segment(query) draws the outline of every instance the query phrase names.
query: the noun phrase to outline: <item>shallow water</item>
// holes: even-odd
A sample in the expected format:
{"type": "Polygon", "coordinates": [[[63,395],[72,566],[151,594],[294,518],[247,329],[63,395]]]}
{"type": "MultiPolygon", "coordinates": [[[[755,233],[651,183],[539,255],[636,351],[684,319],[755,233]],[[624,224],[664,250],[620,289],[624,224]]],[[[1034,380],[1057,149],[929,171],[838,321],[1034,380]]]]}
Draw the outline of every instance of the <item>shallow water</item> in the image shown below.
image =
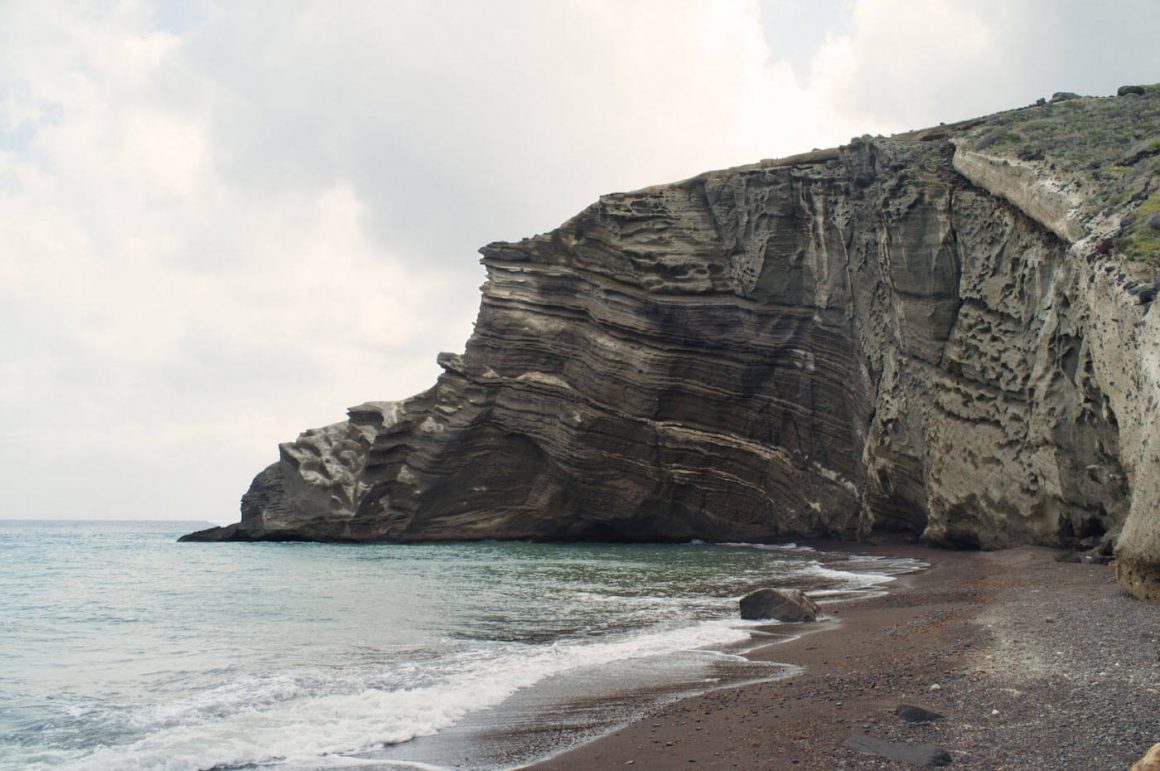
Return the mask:
{"type": "Polygon", "coordinates": [[[779,666],[750,664],[735,654],[750,641],[754,625],[736,620],[736,597],[759,585],[796,586],[840,596],[880,585],[909,566],[800,549],[695,544],[654,546],[491,543],[439,545],[175,544],[176,537],[205,523],[0,522],[0,769],[192,769],[249,767],[322,768],[395,760],[445,761],[452,736],[455,751],[477,752],[480,766],[527,758],[597,730],[651,700],[734,681],[778,676],[779,666]],[[484,749],[475,739],[524,720],[539,724],[548,709],[560,724],[548,736],[530,728],[522,745],[513,730],[501,749],[484,749]]]}

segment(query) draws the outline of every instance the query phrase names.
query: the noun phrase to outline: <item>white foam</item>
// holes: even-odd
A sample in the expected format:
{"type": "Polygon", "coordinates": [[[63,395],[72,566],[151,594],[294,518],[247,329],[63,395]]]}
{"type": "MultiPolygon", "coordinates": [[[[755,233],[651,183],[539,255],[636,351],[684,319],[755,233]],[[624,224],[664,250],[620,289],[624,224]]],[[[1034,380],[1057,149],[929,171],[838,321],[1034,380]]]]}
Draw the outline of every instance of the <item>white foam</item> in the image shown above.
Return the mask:
{"type": "Polygon", "coordinates": [[[761,550],[778,551],[803,552],[803,553],[816,552],[815,547],[803,546],[799,546],[795,543],[777,544],[751,543],[745,542],[726,542],[717,544],[724,547],[749,548],[761,550]]]}
{"type": "MultiPolygon", "coordinates": [[[[441,680],[425,687],[401,688],[358,687],[352,676],[324,682],[314,673],[285,674],[266,678],[239,678],[180,702],[139,710],[131,716],[135,729],[149,731],[145,737],[126,745],[102,746],[88,752],[44,751],[15,760],[11,768],[83,771],[145,770],[192,771],[214,766],[273,763],[290,768],[347,767],[355,763],[347,754],[428,735],[452,725],[470,712],[493,706],[518,691],[546,678],[573,670],[632,658],[661,655],[744,640],[748,635],[744,625],[730,620],[718,620],[593,643],[563,642],[547,646],[492,644],[440,661],[441,680]]],[[[364,682],[376,679],[364,671],[364,682]]]]}
{"type": "Polygon", "coordinates": [[[800,568],[800,573],[806,575],[830,580],[846,588],[865,588],[889,582],[894,580],[894,576],[875,572],[856,572],[831,568],[817,562],[813,562],[800,568]]]}
{"type": "MultiPolygon", "coordinates": [[[[517,691],[558,675],[616,662],[710,648],[735,647],[716,655],[732,660],[760,622],[739,622],[732,599],[712,596],[678,581],[665,588],[682,596],[635,595],[635,586],[613,595],[598,581],[591,585],[572,582],[564,607],[590,610],[593,618],[563,625],[579,634],[604,635],[569,639],[548,645],[457,638],[435,639],[388,665],[395,651],[371,657],[295,665],[266,654],[241,661],[236,670],[166,670],[162,690],[168,688],[169,698],[133,701],[134,689],[125,689],[127,703],[119,704],[91,695],[71,697],[59,694],[56,716],[65,715],[54,729],[52,749],[16,743],[5,745],[0,771],[68,769],[79,771],[154,769],[181,771],[216,766],[275,765],[282,771],[363,766],[369,761],[348,755],[442,731],[472,712],[494,706],[517,691]],[[707,615],[732,617],[701,623],[689,619],[707,615]],[[104,737],[105,745],[93,746],[95,736],[104,737]],[[608,629],[634,629],[608,635],[608,629]]],[[[821,592],[831,603],[848,593],[878,586],[915,567],[913,562],[854,557],[825,564],[807,553],[816,550],[791,544],[731,544],[764,550],[806,553],[805,558],[768,560],[770,573],[828,587],[821,592]]],[[[752,582],[755,573],[743,569],[737,577],[714,575],[714,586],[724,587],[752,582]]]]}

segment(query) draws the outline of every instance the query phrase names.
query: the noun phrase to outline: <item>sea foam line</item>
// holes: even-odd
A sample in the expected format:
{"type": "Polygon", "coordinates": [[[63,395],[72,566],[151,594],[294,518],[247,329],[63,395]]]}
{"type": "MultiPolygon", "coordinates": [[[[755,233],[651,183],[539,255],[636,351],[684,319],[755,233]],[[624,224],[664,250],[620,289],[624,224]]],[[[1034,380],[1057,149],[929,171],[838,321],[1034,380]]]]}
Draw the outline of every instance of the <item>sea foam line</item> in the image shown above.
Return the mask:
{"type": "Polygon", "coordinates": [[[267,684],[279,693],[264,693],[260,679],[221,688],[223,703],[215,704],[202,693],[194,710],[177,704],[157,709],[158,726],[151,733],[129,744],[99,747],[89,752],[43,750],[18,759],[8,768],[89,771],[137,770],[192,771],[209,767],[272,764],[282,767],[340,767],[352,765],[343,755],[433,734],[461,720],[466,714],[498,704],[517,691],[549,677],[584,668],[632,658],[652,656],[732,643],[749,637],[745,625],[727,618],[615,640],[592,643],[560,642],[546,647],[512,643],[481,659],[462,658],[446,680],[426,687],[387,689],[369,687],[347,693],[289,695],[285,678],[274,678],[267,684]],[[190,722],[173,723],[174,711],[190,722]],[[246,700],[244,686],[254,688],[246,700]]]}

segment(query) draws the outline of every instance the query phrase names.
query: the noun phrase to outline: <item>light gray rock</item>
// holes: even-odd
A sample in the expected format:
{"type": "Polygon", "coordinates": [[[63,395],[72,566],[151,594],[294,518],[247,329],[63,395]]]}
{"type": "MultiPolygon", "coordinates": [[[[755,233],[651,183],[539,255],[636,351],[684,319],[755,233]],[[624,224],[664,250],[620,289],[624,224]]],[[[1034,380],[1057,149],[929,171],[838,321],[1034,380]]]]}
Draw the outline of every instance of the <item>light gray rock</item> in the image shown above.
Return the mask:
{"type": "Polygon", "coordinates": [[[750,620],[772,619],[784,622],[810,622],[815,621],[821,609],[802,592],[796,589],[784,590],[765,588],[753,592],[740,599],[739,603],[741,619],[750,620]]]}

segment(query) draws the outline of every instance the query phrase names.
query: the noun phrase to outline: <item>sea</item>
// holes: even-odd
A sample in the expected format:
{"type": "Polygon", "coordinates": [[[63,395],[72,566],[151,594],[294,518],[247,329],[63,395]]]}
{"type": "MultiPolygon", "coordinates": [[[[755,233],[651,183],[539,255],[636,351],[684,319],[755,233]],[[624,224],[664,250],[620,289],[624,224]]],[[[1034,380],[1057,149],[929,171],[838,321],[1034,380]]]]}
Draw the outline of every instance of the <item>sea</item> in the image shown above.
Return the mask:
{"type": "Polygon", "coordinates": [[[660,703],[707,690],[793,675],[789,665],[750,661],[745,653],[793,634],[792,627],[739,620],[738,597],[761,586],[800,587],[827,606],[883,590],[896,576],[923,567],[915,561],[825,552],[793,544],[565,545],[501,542],[426,545],[334,545],[305,543],[177,544],[178,535],[208,526],[206,522],[0,521],[0,770],[94,770],[361,769],[512,768],[617,728],[660,703]]]}

